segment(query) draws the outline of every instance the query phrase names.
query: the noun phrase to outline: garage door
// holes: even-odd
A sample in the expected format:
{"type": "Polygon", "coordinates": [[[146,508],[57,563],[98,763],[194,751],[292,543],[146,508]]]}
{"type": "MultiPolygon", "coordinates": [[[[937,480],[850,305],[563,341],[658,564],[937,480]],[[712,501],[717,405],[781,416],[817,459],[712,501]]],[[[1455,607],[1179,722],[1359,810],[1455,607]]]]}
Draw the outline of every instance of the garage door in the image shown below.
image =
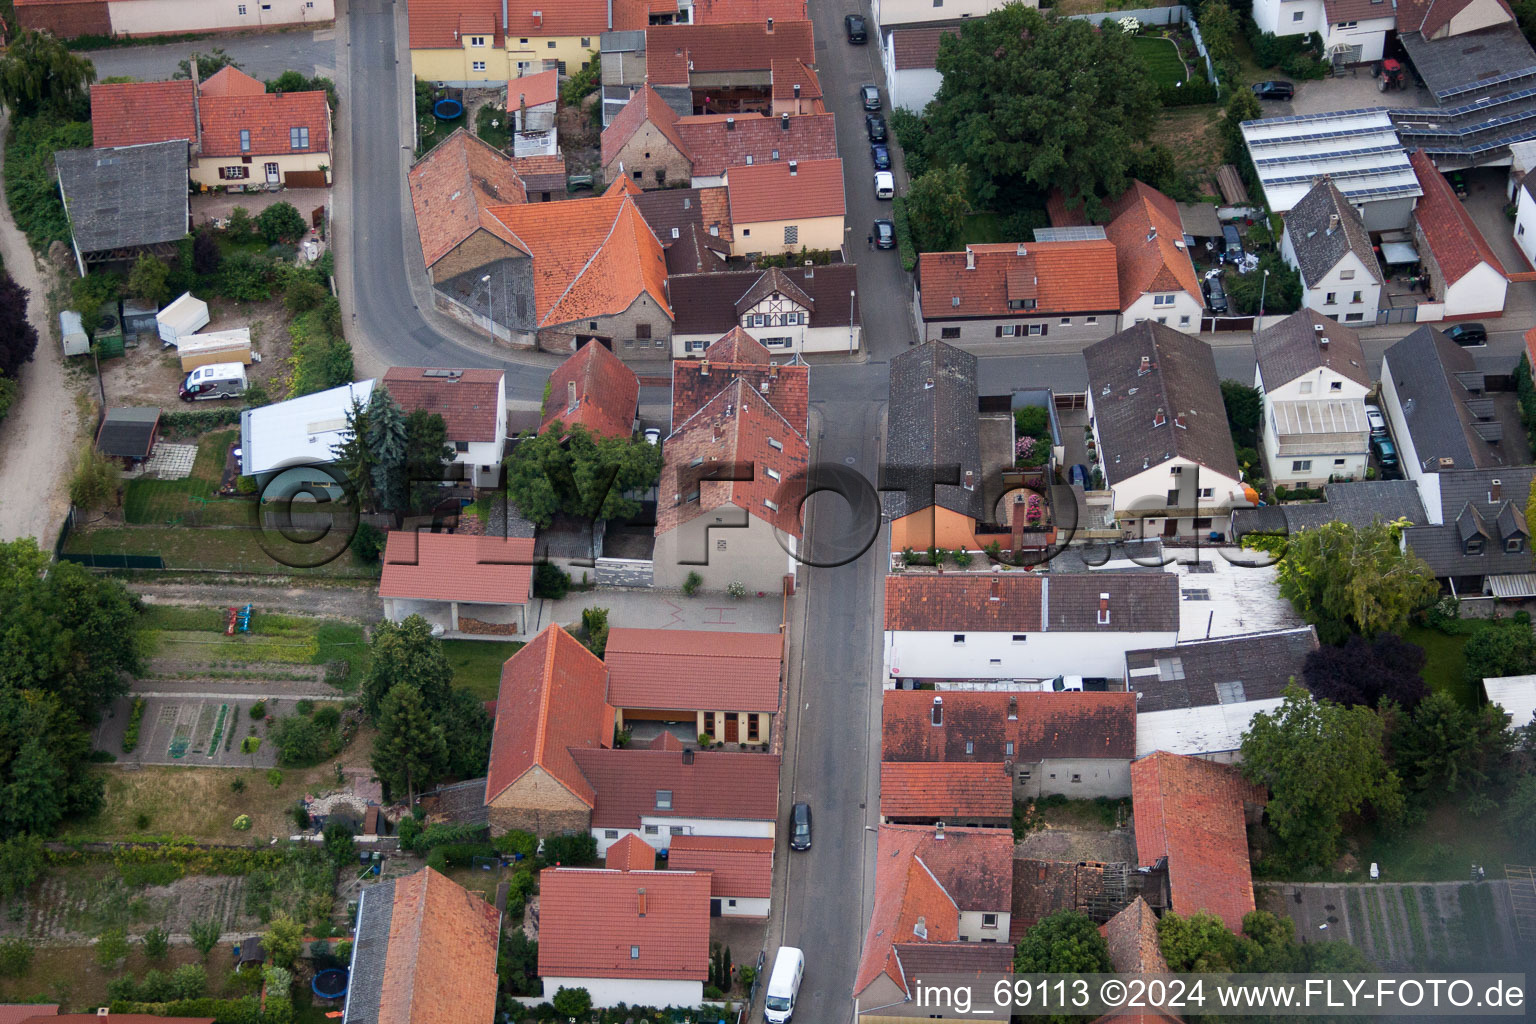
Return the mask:
{"type": "Polygon", "coordinates": [[[325,188],[327,184],[325,172],[321,171],[292,171],[284,173],[284,187],[295,188],[325,188]]]}

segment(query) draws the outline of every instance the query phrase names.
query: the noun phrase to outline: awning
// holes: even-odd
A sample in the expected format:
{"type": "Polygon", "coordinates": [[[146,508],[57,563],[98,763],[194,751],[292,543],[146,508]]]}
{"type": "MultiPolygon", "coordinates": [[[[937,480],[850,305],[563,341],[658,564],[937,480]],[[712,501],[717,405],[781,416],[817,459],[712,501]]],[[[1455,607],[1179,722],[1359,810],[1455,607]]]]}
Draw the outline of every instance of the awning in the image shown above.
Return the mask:
{"type": "Polygon", "coordinates": [[[1494,597],[1503,599],[1536,597],[1536,573],[1524,573],[1520,574],[1486,576],[1486,585],[1494,597]]]}
{"type": "Polygon", "coordinates": [[[1413,244],[1405,242],[1382,242],[1381,247],[1381,254],[1384,261],[1389,265],[1413,264],[1419,262],[1420,258],[1413,244]]]}

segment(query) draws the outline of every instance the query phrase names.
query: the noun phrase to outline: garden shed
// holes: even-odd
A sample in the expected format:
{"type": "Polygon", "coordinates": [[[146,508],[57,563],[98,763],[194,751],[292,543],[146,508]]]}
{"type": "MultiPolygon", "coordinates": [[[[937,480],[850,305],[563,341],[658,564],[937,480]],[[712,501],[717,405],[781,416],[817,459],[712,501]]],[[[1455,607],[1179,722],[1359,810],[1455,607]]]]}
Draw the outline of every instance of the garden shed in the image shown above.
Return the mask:
{"type": "Polygon", "coordinates": [[[150,454],[157,438],[161,410],[157,407],[117,407],[108,409],[98,431],[95,445],[103,454],[120,459],[131,465],[146,459],[150,454]]]}

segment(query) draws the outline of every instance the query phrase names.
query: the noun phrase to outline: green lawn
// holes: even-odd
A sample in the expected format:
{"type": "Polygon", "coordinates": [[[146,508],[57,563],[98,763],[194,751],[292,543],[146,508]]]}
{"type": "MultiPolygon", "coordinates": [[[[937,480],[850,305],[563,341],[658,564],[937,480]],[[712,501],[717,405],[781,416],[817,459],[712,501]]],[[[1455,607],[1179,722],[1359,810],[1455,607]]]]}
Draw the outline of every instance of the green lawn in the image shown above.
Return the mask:
{"type": "Polygon", "coordinates": [[[1447,881],[1467,878],[1472,863],[1483,864],[1490,878],[1504,877],[1504,863],[1523,863],[1524,851],[1519,851],[1501,826],[1496,812],[1476,819],[1456,804],[1445,803],[1431,810],[1424,822],[1394,834],[1373,835],[1362,831],[1358,875],[1364,876],[1371,862],[1379,863],[1383,879],[1394,881],[1447,881]]]}
{"type": "Polygon", "coordinates": [[[1475,707],[1481,699],[1480,688],[1476,682],[1465,679],[1466,662],[1464,648],[1469,638],[1479,631],[1491,628],[1519,628],[1512,620],[1460,619],[1449,624],[1450,633],[1426,626],[1413,626],[1404,632],[1404,639],[1422,647],[1426,653],[1426,663],[1421,673],[1430,689],[1449,693],[1465,706],[1475,707]]]}
{"type": "Polygon", "coordinates": [[[355,688],[367,667],[368,649],[362,625],[316,618],[262,612],[258,595],[249,633],[225,636],[227,613],[222,607],[195,608],[149,604],[142,613],[146,652],[172,656],[207,656],[211,661],[324,665],[334,660],[346,661],[350,667],[345,679],[337,683],[345,692],[355,688]]]}
{"type": "Polygon", "coordinates": [[[198,449],[191,476],[181,480],[135,479],[127,482],[124,495],[124,517],[129,524],[174,524],[243,525],[254,523],[256,504],[249,500],[215,498],[222,475],[226,453],[238,434],[233,429],[206,434],[198,442],[198,449]]]}
{"type": "Polygon", "coordinates": [[[982,211],[967,215],[964,219],[962,243],[967,244],[990,244],[1016,241],[1003,236],[1002,219],[998,214],[988,211],[982,211]]]}
{"type": "Polygon", "coordinates": [[[339,556],[321,566],[305,567],[336,548],[336,543],[301,544],[285,541],[275,529],[265,533],[236,527],[218,528],[162,527],[144,526],[76,530],[71,533],[64,551],[74,554],[160,555],[167,568],[212,569],[235,572],[305,576],[377,577],[380,567],[359,562],[351,552],[343,549],[339,556]],[[272,550],[263,547],[262,538],[272,550]]]}
{"type": "Polygon", "coordinates": [[[1176,85],[1186,80],[1185,68],[1175,43],[1171,40],[1162,37],[1141,35],[1132,38],[1133,48],[1145,62],[1150,77],[1157,85],[1176,85]]]}
{"type": "Polygon", "coordinates": [[[444,648],[454,673],[454,686],[471,691],[480,700],[497,700],[502,666],[523,644],[519,642],[485,641],[451,639],[444,641],[444,648]]]}

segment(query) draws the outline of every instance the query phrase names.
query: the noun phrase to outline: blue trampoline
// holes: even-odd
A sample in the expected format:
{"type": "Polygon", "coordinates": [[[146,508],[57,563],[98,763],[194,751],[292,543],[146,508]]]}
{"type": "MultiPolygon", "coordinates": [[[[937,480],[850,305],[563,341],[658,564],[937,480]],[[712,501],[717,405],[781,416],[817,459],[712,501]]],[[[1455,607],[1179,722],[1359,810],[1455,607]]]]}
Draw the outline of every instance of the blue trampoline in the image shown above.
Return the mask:
{"type": "Polygon", "coordinates": [[[460,100],[446,97],[436,101],[433,107],[434,116],[440,121],[449,121],[457,119],[464,115],[464,105],[460,100]]]}
{"type": "Polygon", "coordinates": [[[347,994],[349,982],[349,971],[345,968],[331,968],[320,972],[312,979],[312,990],[315,996],[322,999],[334,1000],[343,998],[347,994]]]}

